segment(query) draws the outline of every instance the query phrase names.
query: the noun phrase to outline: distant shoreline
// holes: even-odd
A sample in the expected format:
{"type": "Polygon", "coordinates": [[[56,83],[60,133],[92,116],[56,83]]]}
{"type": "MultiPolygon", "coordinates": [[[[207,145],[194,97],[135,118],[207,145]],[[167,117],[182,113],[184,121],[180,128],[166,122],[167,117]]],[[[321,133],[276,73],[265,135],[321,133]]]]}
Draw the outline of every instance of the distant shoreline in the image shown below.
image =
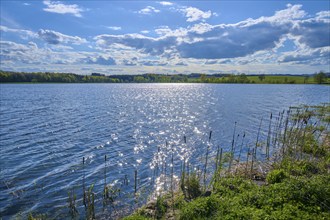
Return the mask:
{"type": "Polygon", "coordinates": [[[24,73],[18,72],[0,71],[0,84],[30,84],[39,83],[46,84],[53,83],[57,84],[66,83],[200,83],[223,84],[330,84],[330,74],[321,72],[313,75],[263,75],[265,74],[257,75],[247,75],[243,73],[238,75],[230,74],[216,74],[212,75],[193,73],[188,75],[178,74],[169,75],[159,74],[127,75],[106,75],[97,73],[93,73],[90,75],[83,75],[68,73],[51,73],[47,72],[43,73],[39,72],[33,73],[24,73]]]}

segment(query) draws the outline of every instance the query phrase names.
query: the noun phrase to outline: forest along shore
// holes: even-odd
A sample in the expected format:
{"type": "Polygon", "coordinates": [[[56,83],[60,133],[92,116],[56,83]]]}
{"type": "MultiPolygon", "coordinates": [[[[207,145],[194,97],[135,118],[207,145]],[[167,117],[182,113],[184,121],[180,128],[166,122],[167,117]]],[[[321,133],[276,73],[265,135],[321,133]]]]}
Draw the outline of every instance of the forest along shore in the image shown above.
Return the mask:
{"type": "Polygon", "coordinates": [[[154,73],[139,75],[130,74],[124,75],[108,75],[97,73],[93,73],[90,75],[81,75],[69,73],[62,73],[36,72],[30,73],[18,72],[0,71],[0,83],[224,83],[269,84],[330,84],[330,73],[321,72],[308,75],[281,75],[271,74],[247,75],[243,73],[241,74],[214,74],[210,75],[206,74],[194,73],[188,75],[182,74],[152,74],[154,73]]]}

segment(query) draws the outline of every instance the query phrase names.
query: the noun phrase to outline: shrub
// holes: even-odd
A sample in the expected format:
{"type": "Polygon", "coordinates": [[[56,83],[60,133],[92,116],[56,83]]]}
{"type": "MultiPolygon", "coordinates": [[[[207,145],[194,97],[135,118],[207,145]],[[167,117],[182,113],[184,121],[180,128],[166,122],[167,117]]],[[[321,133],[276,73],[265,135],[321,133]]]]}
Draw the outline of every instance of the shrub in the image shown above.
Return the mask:
{"type": "Polygon", "coordinates": [[[287,173],[282,169],[277,169],[279,170],[274,170],[269,173],[268,174],[266,178],[267,182],[271,184],[278,183],[282,182],[282,181],[288,177],[287,173]]]}
{"type": "Polygon", "coordinates": [[[189,177],[189,182],[187,179],[186,183],[187,189],[187,194],[188,198],[192,199],[196,198],[202,194],[199,180],[196,174],[197,173],[192,173],[189,177]]]}
{"type": "Polygon", "coordinates": [[[186,204],[181,210],[180,219],[185,220],[185,219],[189,220],[194,219],[206,219],[211,217],[217,213],[217,209],[219,208],[220,204],[220,199],[213,195],[209,197],[200,197],[186,204]]]}

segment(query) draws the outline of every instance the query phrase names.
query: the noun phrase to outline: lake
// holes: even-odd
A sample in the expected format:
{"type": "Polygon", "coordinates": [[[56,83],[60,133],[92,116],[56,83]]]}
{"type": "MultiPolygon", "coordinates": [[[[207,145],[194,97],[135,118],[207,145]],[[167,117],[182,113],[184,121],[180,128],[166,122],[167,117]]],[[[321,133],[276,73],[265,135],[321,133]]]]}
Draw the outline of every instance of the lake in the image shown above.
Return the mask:
{"type": "MultiPolygon", "coordinates": [[[[236,134],[246,134],[246,145],[254,144],[261,119],[263,124],[260,140],[265,140],[270,113],[277,115],[280,111],[303,104],[314,105],[329,102],[330,87],[318,85],[263,85],[241,84],[0,84],[0,137],[0,160],[1,166],[0,181],[0,216],[5,219],[30,213],[46,213],[51,217],[59,219],[70,217],[67,206],[68,192],[75,188],[79,213],[83,217],[82,190],[83,177],[85,173],[86,188],[93,183],[97,206],[102,207],[102,193],[104,181],[104,171],[106,166],[107,183],[112,183],[117,187],[121,186],[121,193],[116,204],[117,210],[131,210],[143,203],[150,194],[161,187],[165,180],[159,178],[163,170],[170,171],[172,150],[174,157],[174,175],[179,176],[183,158],[193,164],[193,169],[199,169],[203,162],[201,158],[209,144],[211,157],[215,155],[218,144],[225,150],[230,149],[235,122],[237,123],[236,134]],[[138,189],[141,195],[137,203],[134,198],[134,170],[138,171],[138,189]],[[211,143],[208,143],[210,130],[212,133],[211,143]],[[84,156],[86,165],[81,164],[84,156]],[[185,135],[188,143],[183,143],[185,135]],[[128,184],[123,184],[124,180],[128,180],[128,184]],[[103,159],[107,156],[106,165],[103,159]]],[[[103,213],[112,212],[111,208],[107,208],[103,213]]],[[[210,170],[213,165],[210,159],[210,170]]]]}

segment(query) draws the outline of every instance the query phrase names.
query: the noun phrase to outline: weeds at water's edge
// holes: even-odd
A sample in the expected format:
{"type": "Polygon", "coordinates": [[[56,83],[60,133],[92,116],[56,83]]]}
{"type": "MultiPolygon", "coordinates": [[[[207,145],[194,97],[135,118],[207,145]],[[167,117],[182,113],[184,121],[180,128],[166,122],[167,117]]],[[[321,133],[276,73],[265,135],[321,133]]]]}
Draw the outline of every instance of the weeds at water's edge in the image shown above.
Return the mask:
{"type": "MultiPolygon", "coordinates": [[[[330,151],[329,124],[327,120],[330,114],[328,105],[323,106],[291,108],[286,112],[280,112],[277,117],[271,114],[269,118],[266,148],[266,154],[259,153],[264,145],[258,140],[262,121],[260,123],[257,140],[254,147],[248,149],[246,161],[241,162],[241,148],[238,156],[235,160],[235,128],[234,132],[231,151],[224,153],[222,148],[218,147],[215,162],[215,169],[209,187],[205,187],[205,179],[203,175],[202,186],[200,176],[193,172],[189,174],[185,170],[186,162],[183,167],[180,184],[180,190],[175,193],[177,204],[172,204],[175,209],[176,219],[235,219],[239,218],[250,219],[330,219],[330,213],[330,151]],[[275,123],[271,123],[274,118],[275,123]]],[[[149,203],[127,219],[143,219],[147,218],[167,219],[167,213],[151,217],[145,214],[144,210],[156,208],[149,203]]],[[[166,195],[159,199],[167,201],[166,195]]],[[[205,155],[208,160],[208,150],[205,155]]]]}

